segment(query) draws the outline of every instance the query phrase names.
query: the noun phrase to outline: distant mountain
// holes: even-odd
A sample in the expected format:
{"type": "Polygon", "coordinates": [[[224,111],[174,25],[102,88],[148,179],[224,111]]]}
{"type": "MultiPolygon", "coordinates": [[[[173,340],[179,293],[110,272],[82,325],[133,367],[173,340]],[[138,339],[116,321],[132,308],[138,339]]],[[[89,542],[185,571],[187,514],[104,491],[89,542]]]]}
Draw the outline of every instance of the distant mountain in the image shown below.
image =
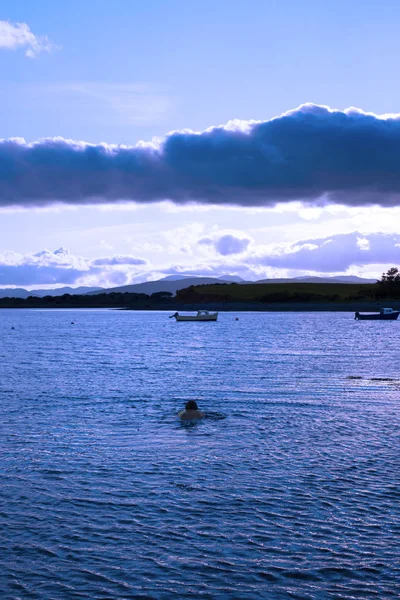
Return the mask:
{"type": "Polygon", "coordinates": [[[65,294],[76,295],[81,295],[86,294],[92,292],[100,292],[104,289],[100,287],[91,287],[83,286],[75,288],[69,287],[67,286],[62,288],[50,289],[33,290],[29,292],[29,295],[43,297],[48,295],[53,296],[61,296],[65,294]]]}
{"type": "Polygon", "coordinates": [[[140,283],[112,288],[108,288],[99,292],[90,292],[90,295],[101,293],[123,293],[127,292],[132,293],[142,293],[150,295],[157,292],[164,291],[170,292],[175,295],[177,290],[183,289],[195,285],[232,283],[232,281],[225,281],[217,278],[207,277],[186,277],[176,280],[172,280],[168,277],[159,280],[140,283]]]}
{"type": "Polygon", "coordinates": [[[188,275],[177,275],[173,274],[175,275],[169,275],[157,281],[178,281],[190,278],[191,277],[193,276],[188,275]]]}
{"type": "Polygon", "coordinates": [[[27,298],[30,296],[40,297],[49,296],[61,296],[65,294],[76,295],[80,295],[96,291],[100,291],[104,288],[94,287],[87,287],[83,286],[78,288],[65,287],[54,289],[31,290],[31,291],[21,288],[0,288],[0,298],[12,297],[19,298],[27,298]]]}
{"type": "MultiPolygon", "coordinates": [[[[239,276],[231,275],[223,275],[218,277],[212,277],[211,279],[216,280],[214,281],[222,280],[225,282],[233,282],[242,283],[246,281],[239,276]]],[[[169,275],[157,281],[174,281],[185,280],[192,278],[193,280],[193,275],[179,275],[173,274],[175,275],[169,275]]]]}
{"type": "Polygon", "coordinates": [[[76,295],[107,293],[142,293],[150,295],[157,292],[164,291],[170,292],[175,295],[176,291],[193,285],[197,285],[225,283],[236,283],[240,284],[249,283],[347,283],[369,284],[375,283],[378,279],[368,279],[355,276],[346,276],[322,277],[308,276],[293,278],[284,278],[264,279],[253,282],[245,281],[241,277],[232,275],[227,275],[219,277],[193,277],[185,275],[170,275],[158,280],[111,288],[91,287],[84,286],[73,288],[68,286],[60,288],[52,289],[32,290],[30,291],[23,288],[0,288],[0,298],[12,297],[19,298],[27,298],[30,296],[42,297],[47,296],[61,296],[65,294],[76,295]]]}
{"type": "Polygon", "coordinates": [[[294,278],[268,279],[259,280],[254,283],[325,283],[343,283],[352,284],[356,283],[361,284],[367,284],[376,283],[377,279],[373,279],[361,278],[357,276],[347,276],[342,276],[323,277],[313,276],[307,276],[294,278]]]}
{"type": "Polygon", "coordinates": [[[170,275],[162,279],[112,288],[103,289],[100,291],[89,292],[89,294],[108,293],[142,293],[150,295],[157,292],[164,291],[170,292],[175,295],[178,290],[186,288],[195,285],[226,283],[293,283],[299,283],[303,282],[314,283],[375,283],[376,280],[359,278],[355,276],[321,277],[314,277],[310,276],[295,278],[269,279],[261,280],[254,282],[248,282],[237,276],[222,276],[225,278],[205,277],[195,277],[175,275],[170,275]]]}
{"type": "Polygon", "coordinates": [[[237,283],[250,283],[250,282],[245,280],[239,276],[231,275],[224,275],[217,278],[220,280],[222,280],[237,283]]]}
{"type": "Polygon", "coordinates": [[[30,296],[31,294],[28,290],[21,288],[4,288],[0,289],[0,298],[12,297],[17,298],[26,298],[30,296]]]}

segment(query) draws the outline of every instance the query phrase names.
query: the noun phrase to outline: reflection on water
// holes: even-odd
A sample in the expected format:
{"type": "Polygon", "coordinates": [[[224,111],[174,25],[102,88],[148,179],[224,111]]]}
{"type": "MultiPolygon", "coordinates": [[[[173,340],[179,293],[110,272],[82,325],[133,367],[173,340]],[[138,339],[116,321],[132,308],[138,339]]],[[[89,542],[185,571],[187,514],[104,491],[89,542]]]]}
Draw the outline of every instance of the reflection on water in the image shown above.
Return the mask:
{"type": "Polygon", "coordinates": [[[400,322],[366,322],[356,326],[352,314],[242,314],[236,323],[232,314],[221,313],[213,328],[173,323],[165,313],[97,311],[0,311],[0,421],[1,425],[0,516],[0,597],[13,599],[132,598],[228,598],[253,599],[398,598],[399,592],[398,542],[400,530],[399,442],[400,424],[399,376],[397,363],[400,322]],[[207,417],[197,422],[182,422],[176,416],[189,398],[195,398],[207,417]]]}

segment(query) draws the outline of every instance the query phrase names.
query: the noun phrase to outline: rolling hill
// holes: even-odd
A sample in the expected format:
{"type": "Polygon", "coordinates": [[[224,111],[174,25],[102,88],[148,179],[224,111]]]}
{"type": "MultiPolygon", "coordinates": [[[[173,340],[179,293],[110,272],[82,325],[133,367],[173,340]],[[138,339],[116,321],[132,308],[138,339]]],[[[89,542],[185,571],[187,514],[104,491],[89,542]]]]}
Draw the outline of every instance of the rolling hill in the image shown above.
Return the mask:
{"type": "Polygon", "coordinates": [[[61,296],[65,294],[76,295],[111,293],[142,293],[150,295],[157,292],[166,291],[175,295],[178,290],[193,286],[212,284],[235,283],[240,285],[251,284],[275,284],[282,283],[293,284],[297,283],[346,284],[371,284],[376,282],[376,279],[366,279],[355,276],[347,276],[319,277],[309,276],[294,278],[286,278],[264,279],[253,282],[243,280],[240,276],[228,275],[217,277],[196,277],[181,275],[170,275],[158,280],[139,283],[111,288],[89,287],[84,286],[73,288],[69,286],[52,289],[44,289],[28,290],[24,288],[0,288],[0,298],[14,297],[17,298],[27,298],[30,296],[40,297],[49,296],[61,296]]]}
{"type": "Polygon", "coordinates": [[[90,292],[90,295],[101,293],[142,293],[150,295],[162,291],[169,292],[175,295],[177,291],[194,285],[221,284],[232,283],[232,281],[226,280],[221,280],[217,278],[205,277],[183,277],[176,280],[174,275],[172,279],[169,277],[154,281],[151,281],[112,288],[108,288],[99,292],[90,292]]]}

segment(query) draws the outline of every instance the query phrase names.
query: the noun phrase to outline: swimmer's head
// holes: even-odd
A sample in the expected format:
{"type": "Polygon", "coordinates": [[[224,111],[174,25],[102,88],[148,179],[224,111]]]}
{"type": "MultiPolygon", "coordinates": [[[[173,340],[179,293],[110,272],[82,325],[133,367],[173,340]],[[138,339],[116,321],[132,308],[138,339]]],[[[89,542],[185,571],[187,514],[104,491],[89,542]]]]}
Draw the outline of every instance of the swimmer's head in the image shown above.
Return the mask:
{"type": "Polygon", "coordinates": [[[188,410],[198,410],[198,406],[196,402],[193,400],[191,400],[187,402],[185,407],[187,411],[188,410]]]}

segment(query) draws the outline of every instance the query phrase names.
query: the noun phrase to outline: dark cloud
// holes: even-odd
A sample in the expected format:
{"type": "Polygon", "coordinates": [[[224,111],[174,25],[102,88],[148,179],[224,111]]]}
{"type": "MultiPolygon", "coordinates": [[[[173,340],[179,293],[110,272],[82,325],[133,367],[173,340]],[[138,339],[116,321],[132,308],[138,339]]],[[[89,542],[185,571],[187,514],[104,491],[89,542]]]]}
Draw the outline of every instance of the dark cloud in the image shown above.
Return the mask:
{"type": "Polygon", "coordinates": [[[244,238],[238,237],[232,234],[226,234],[216,237],[211,237],[207,236],[199,240],[197,244],[210,246],[214,247],[218,254],[223,256],[227,256],[237,254],[244,252],[247,248],[250,242],[249,238],[244,238]]]}
{"type": "Polygon", "coordinates": [[[226,234],[217,239],[214,244],[216,249],[219,254],[225,256],[234,254],[238,254],[244,252],[247,248],[250,242],[250,240],[246,238],[239,238],[235,236],[230,234],[226,234]]]}
{"type": "Polygon", "coordinates": [[[383,206],[400,205],[400,118],[396,116],[384,119],[353,109],[343,112],[308,104],[272,120],[258,123],[238,122],[199,133],[183,132],[171,133],[159,146],[142,144],[134,147],[95,145],[65,140],[61,138],[46,139],[30,144],[11,139],[0,142],[0,205],[46,205],[57,201],[76,204],[122,201],[153,202],[168,199],[179,204],[192,201],[208,204],[233,204],[247,206],[270,206],[279,202],[297,199],[315,203],[330,201],[351,205],[379,204],[383,206]]]}
{"type": "Polygon", "coordinates": [[[355,232],[337,235],[324,238],[304,240],[286,248],[284,252],[272,255],[253,257],[254,264],[285,269],[291,269],[304,271],[327,272],[343,272],[352,266],[359,266],[371,264],[400,264],[400,235],[377,233],[365,235],[355,232]]]}

